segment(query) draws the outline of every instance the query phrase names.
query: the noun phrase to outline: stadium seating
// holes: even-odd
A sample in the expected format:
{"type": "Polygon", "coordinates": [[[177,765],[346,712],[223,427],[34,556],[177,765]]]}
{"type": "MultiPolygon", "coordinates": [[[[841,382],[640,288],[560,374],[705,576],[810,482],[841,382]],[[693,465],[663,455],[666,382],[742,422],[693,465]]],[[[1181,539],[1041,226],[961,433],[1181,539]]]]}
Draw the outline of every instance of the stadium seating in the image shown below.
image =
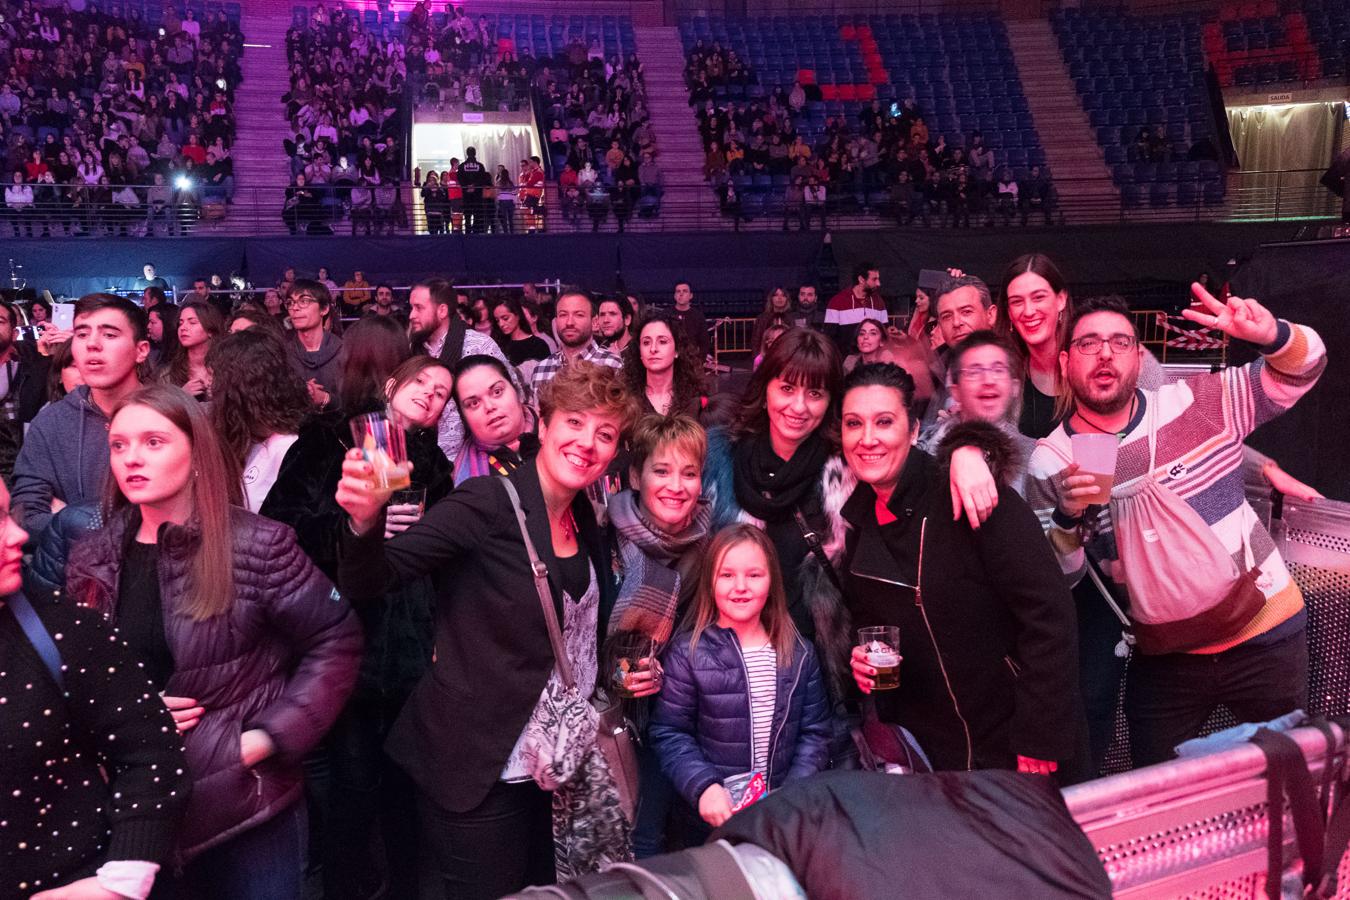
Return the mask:
{"type": "Polygon", "coordinates": [[[1080,9],[1059,9],[1051,14],[1051,22],[1067,66],[1126,207],[1141,206],[1195,205],[1197,198],[1221,204],[1224,186],[1216,163],[1195,158],[1204,141],[1213,139],[1205,80],[1204,20],[1196,14],[1136,17],[1117,9],[1093,9],[1090,14],[1080,9]],[[1151,143],[1140,141],[1140,131],[1146,129],[1154,136],[1151,143]]]}

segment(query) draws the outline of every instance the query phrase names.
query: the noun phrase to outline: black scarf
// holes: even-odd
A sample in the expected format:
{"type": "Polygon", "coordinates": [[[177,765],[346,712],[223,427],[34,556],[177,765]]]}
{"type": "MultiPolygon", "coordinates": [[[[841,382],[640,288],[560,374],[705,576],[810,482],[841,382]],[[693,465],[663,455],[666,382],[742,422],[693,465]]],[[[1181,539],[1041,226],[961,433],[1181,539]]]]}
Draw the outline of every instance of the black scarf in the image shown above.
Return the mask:
{"type": "Polygon", "coordinates": [[[763,434],[740,441],[733,448],[734,482],[736,500],[745,511],[756,518],[766,521],[780,519],[790,515],[810,498],[820,481],[821,472],[831,453],[828,443],[816,432],[808,437],[795,451],[790,460],[783,461],[773,451],[769,435],[763,434]]]}

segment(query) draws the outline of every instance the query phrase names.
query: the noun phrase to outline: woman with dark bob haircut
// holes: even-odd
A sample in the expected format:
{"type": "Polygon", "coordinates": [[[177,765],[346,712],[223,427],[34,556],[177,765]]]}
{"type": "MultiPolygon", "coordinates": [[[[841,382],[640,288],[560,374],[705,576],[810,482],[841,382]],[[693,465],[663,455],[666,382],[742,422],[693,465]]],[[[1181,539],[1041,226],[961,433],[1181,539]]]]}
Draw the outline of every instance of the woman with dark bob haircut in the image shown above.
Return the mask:
{"type": "MultiPolygon", "coordinates": [[[[851,640],[830,569],[843,550],[844,528],[841,512],[854,483],[838,453],[838,420],[843,381],[842,360],[834,343],[814,329],[792,328],[772,345],[749,381],[731,425],[710,431],[703,487],[713,506],[712,532],[737,521],[751,522],[765,529],[784,565],[789,611],[802,637],[829,647],[846,657],[851,640]]],[[[836,699],[842,698],[843,684],[838,677],[831,688],[836,699]]]]}
{"type": "Polygon", "coordinates": [[[344,532],[339,581],[344,594],[358,605],[380,600],[395,583],[429,574],[433,581],[436,656],[393,727],[385,751],[416,783],[419,818],[432,869],[449,897],[492,898],[556,880],[552,824],[553,792],[570,787],[555,771],[549,749],[559,736],[542,713],[544,692],[559,690],[558,672],[529,557],[505,483],[517,491],[530,540],[545,566],[577,690],[585,697],[596,687],[602,614],[615,600],[609,541],[598,524],[584,490],[604,474],[636,416],[616,370],[576,361],[545,385],[540,397],[539,452],[509,475],[472,478],[427,511],[420,521],[386,542],[380,526],[389,492],[375,487],[370,466],[356,449],[348,453],[336,498],[351,518],[344,532]]]}

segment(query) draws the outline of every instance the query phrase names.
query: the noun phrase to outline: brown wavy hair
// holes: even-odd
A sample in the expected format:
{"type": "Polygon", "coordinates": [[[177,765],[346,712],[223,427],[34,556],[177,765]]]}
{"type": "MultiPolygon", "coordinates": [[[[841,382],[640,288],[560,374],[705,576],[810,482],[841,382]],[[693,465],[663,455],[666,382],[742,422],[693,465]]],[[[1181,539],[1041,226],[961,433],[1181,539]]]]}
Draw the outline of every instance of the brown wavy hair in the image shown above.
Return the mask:
{"type": "Polygon", "coordinates": [[[706,393],[706,383],[703,372],[703,361],[686,331],[667,309],[649,308],[638,319],[630,331],[631,339],[622,356],[623,379],[628,391],[640,407],[646,386],[646,370],[641,360],[640,340],[642,332],[649,324],[658,323],[665,324],[673,336],[677,357],[674,365],[673,382],[673,394],[670,410],[675,413],[685,410],[692,401],[706,393]]]}
{"type": "Polygon", "coordinates": [[[259,328],[252,328],[223,337],[213,343],[205,360],[214,377],[210,419],[230,456],[241,466],[253,443],[279,433],[296,434],[311,416],[313,405],[303,381],[290,365],[285,347],[278,338],[259,328]]]}
{"type": "MultiPolygon", "coordinates": [[[[202,621],[229,611],[234,604],[232,506],[241,505],[243,500],[240,467],[222,445],[202,405],[177,386],[154,384],[142,387],[122,400],[112,411],[111,421],[122,411],[133,406],[145,407],[159,414],[187,436],[191,446],[190,521],[200,535],[193,547],[182,612],[196,621],[202,621]]],[[[105,517],[130,505],[114,478],[108,478],[104,505],[105,517]]]]}
{"type": "Polygon", "coordinates": [[[557,411],[582,412],[592,411],[615,416],[620,420],[621,434],[625,437],[630,433],[637,418],[637,407],[622,381],[620,373],[615,369],[578,359],[565,367],[554,377],[543,385],[539,391],[540,421],[547,425],[557,411]]]}

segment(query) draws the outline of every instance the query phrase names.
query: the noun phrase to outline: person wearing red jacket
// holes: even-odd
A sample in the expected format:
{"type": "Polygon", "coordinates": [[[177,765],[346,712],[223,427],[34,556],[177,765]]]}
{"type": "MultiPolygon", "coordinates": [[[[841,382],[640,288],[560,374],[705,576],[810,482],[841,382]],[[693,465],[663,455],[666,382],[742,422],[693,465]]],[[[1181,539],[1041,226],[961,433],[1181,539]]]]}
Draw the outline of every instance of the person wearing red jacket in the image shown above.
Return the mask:
{"type": "Polygon", "coordinates": [[[833,339],[842,352],[850,352],[853,347],[858,326],[866,319],[872,319],[880,323],[884,332],[889,321],[886,304],[880,293],[880,273],[875,263],[863,261],[854,268],[852,286],[841,291],[829,300],[825,314],[825,333],[833,339]]]}

